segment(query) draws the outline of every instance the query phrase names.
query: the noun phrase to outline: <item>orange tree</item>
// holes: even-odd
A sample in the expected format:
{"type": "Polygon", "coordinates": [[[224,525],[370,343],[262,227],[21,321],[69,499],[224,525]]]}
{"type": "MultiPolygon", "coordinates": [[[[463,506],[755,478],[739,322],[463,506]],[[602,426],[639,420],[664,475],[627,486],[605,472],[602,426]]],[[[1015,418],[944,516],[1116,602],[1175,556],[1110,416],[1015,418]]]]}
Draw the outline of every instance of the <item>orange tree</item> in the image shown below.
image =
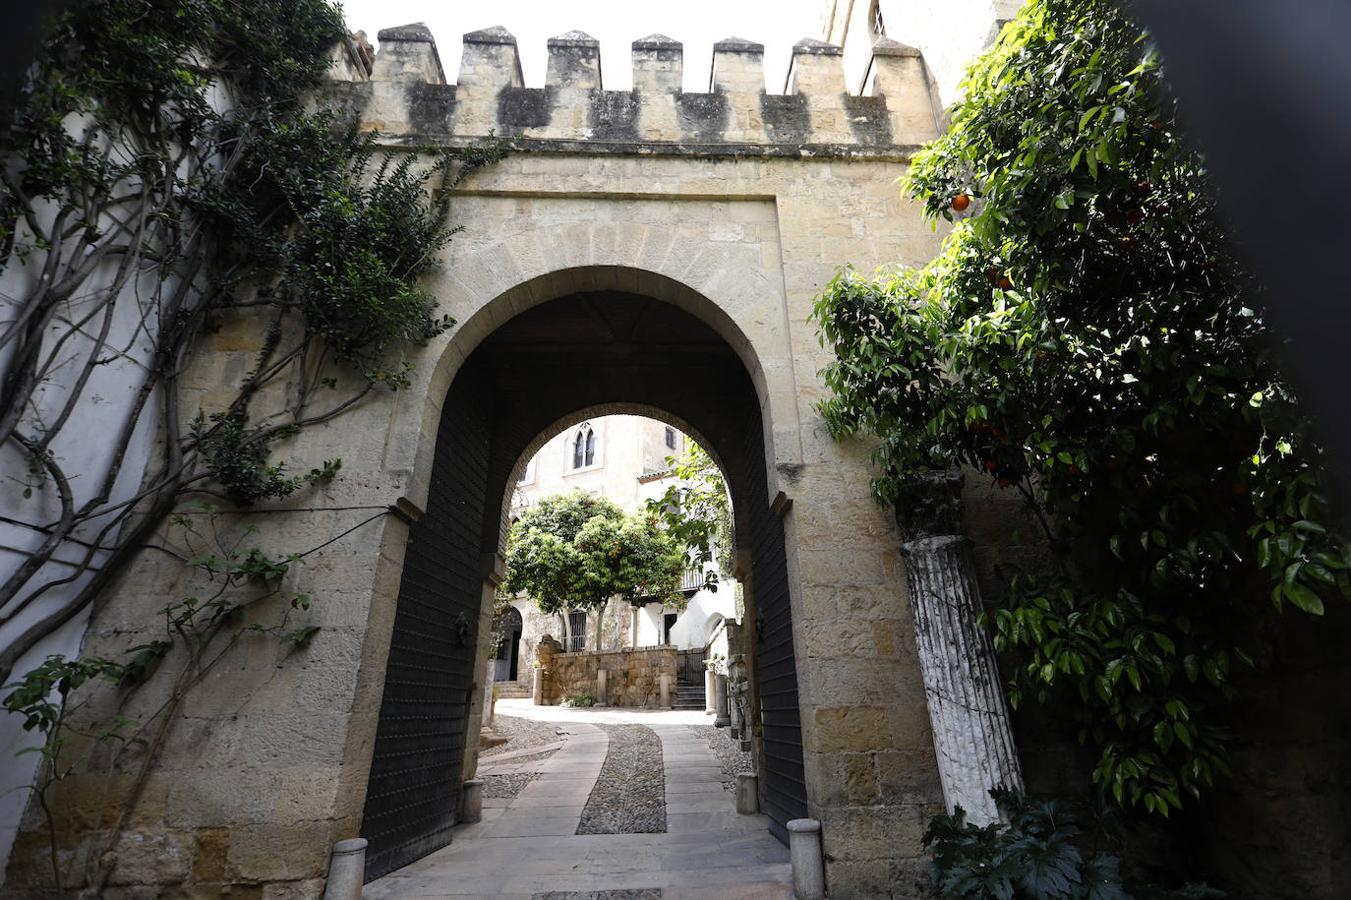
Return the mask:
{"type": "Polygon", "coordinates": [[[833,394],[820,408],[835,437],[864,433],[877,439],[875,493],[880,502],[903,503],[907,482],[920,471],[965,466],[1026,497],[1057,553],[1058,566],[1017,577],[987,617],[998,647],[1018,661],[1007,690],[1013,704],[1033,700],[1073,711],[1099,758],[1092,778],[1115,803],[1166,816],[1226,772],[1226,738],[1215,713],[1233,700],[1232,668],[1262,664],[1263,637],[1287,607],[1318,616],[1333,597],[1348,594],[1348,546],[1332,527],[1322,455],[1306,415],[1278,368],[1259,293],[1233,258],[1215,212],[1204,161],[1180,134],[1158,55],[1144,30],[1108,0],[1032,0],[969,74],[949,130],[916,158],[904,188],[934,217],[955,222],[939,257],[922,271],[838,274],[819,298],[813,315],[837,360],[822,373],[833,394]]]}
{"type": "Polygon", "coordinates": [[[575,608],[596,611],[595,649],[601,649],[603,615],[611,598],[622,598],[637,606],[647,602],[684,603],[680,588],[687,557],[684,548],[648,513],[628,515],[611,501],[579,489],[569,493],[549,495],[523,512],[510,529],[503,591],[507,594],[525,593],[543,613],[562,615],[575,608]]]}

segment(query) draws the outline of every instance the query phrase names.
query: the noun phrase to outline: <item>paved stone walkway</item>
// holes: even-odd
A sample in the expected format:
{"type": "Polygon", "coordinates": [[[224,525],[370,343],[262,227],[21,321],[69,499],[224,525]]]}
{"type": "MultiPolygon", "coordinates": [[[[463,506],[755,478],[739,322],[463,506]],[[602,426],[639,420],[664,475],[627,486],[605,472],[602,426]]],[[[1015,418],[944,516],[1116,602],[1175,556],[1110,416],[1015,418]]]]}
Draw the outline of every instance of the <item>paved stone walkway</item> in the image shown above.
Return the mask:
{"type": "MultiPolygon", "coordinates": [[[[565,731],[564,744],[549,760],[533,765],[541,773],[512,800],[485,799],[482,822],[455,828],[452,844],[366,886],[366,900],[425,897],[567,897],[574,892],[609,897],[659,897],[663,900],[765,900],[791,897],[788,851],[768,833],[766,817],[738,815],[714,753],[684,722],[683,714],[643,713],[628,719],[653,728],[663,743],[667,834],[576,835],[581,813],[599,775],[609,742],[604,730],[578,720],[586,713],[565,717],[545,713],[565,731]]],[[[605,721],[629,718],[609,709],[605,721]]]]}

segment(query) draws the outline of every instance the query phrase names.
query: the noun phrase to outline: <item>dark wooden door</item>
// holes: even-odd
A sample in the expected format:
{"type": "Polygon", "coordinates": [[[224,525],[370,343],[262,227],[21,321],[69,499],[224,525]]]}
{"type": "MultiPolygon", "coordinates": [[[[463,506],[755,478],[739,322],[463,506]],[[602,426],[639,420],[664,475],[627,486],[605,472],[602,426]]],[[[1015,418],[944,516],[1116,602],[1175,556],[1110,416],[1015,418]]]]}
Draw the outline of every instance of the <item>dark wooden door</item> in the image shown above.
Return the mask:
{"type": "Polygon", "coordinates": [[[396,610],[361,832],[369,842],[365,873],[367,882],[449,844],[457,810],[473,683],[473,670],[483,579],[479,567],[480,528],[486,486],[488,435],[485,419],[468,401],[467,385],[450,390],[441,424],[425,516],[411,526],[396,610]]]}
{"type": "Polygon", "coordinates": [[[801,725],[783,523],[778,511],[772,509],[765,488],[763,440],[757,429],[752,429],[747,441],[748,481],[755,487],[749,492],[756,500],[751,512],[752,573],[751,586],[754,607],[755,673],[762,733],[762,780],[770,832],[787,844],[787,821],[808,816],[801,725]]]}

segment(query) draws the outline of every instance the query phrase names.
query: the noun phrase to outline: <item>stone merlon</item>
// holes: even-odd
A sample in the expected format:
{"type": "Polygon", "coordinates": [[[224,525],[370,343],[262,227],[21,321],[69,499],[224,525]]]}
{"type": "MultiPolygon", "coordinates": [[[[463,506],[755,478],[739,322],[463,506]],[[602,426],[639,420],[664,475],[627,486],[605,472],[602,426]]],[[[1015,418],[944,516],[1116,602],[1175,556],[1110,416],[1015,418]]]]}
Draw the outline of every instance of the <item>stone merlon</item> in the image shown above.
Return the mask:
{"type": "Polygon", "coordinates": [[[633,88],[626,91],[604,90],[599,41],[580,30],[549,38],[545,87],[524,86],[516,38],[502,26],[465,34],[458,79],[453,85],[444,74],[433,36],[423,23],[380,30],[379,49],[368,79],[335,76],[322,98],[353,110],[364,128],[377,129],[392,143],[466,142],[492,135],[530,144],[534,149],[581,150],[654,154],[908,157],[916,146],[936,136],[936,118],[927,84],[924,62],[917,50],[884,38],[875,45],[864,95],[850,95],[845,86],[840,47],[809,38],[795,44],[783,94],[766,90],[763,65],[764,45],[734,36],[715,43],[707,92],[684,92],[682,43],[656,33],[631,44],[633,88]]]}

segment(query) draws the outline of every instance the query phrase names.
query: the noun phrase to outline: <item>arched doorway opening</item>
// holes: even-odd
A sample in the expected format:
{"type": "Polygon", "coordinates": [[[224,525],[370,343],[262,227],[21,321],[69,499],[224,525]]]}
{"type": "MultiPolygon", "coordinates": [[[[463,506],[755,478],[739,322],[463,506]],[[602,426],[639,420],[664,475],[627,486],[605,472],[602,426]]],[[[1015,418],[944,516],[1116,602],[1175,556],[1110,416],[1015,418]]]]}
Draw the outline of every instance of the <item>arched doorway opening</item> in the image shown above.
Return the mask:
{"type": "Polygon", "coordinates": [[[786,841],[786,822],[806,814],[806,794],[783,524],[768,494],[765,414],[761,396],[744,360],[749,343],[734,347],[720,330],[678,305],[628,290],[597,290],[570,294],[534,306],[500,324],[468,356],[455,375],[444,403],[430,473],[426,514],[412,526],[400,586],[362,826],[368,840],[367,879],[404,865],[449,842],[461,783],[472,764],[471,711],[487,658],[486,625],[506,534],[511,494],[537,446],[560,431],[609,412],[635,413],[665,420],[698,439],[723,470],[735,512],[736,553],[752,652],[750,718],[764,810],[772,833],[786,841]]]}
{"type": "Polygon", "coordinates": [[[520,671],[521,640],[524,626],[521,611],[509,605],[504,611],[495,631],[496,644],[494,682],[517,681],[520,671]]]}

